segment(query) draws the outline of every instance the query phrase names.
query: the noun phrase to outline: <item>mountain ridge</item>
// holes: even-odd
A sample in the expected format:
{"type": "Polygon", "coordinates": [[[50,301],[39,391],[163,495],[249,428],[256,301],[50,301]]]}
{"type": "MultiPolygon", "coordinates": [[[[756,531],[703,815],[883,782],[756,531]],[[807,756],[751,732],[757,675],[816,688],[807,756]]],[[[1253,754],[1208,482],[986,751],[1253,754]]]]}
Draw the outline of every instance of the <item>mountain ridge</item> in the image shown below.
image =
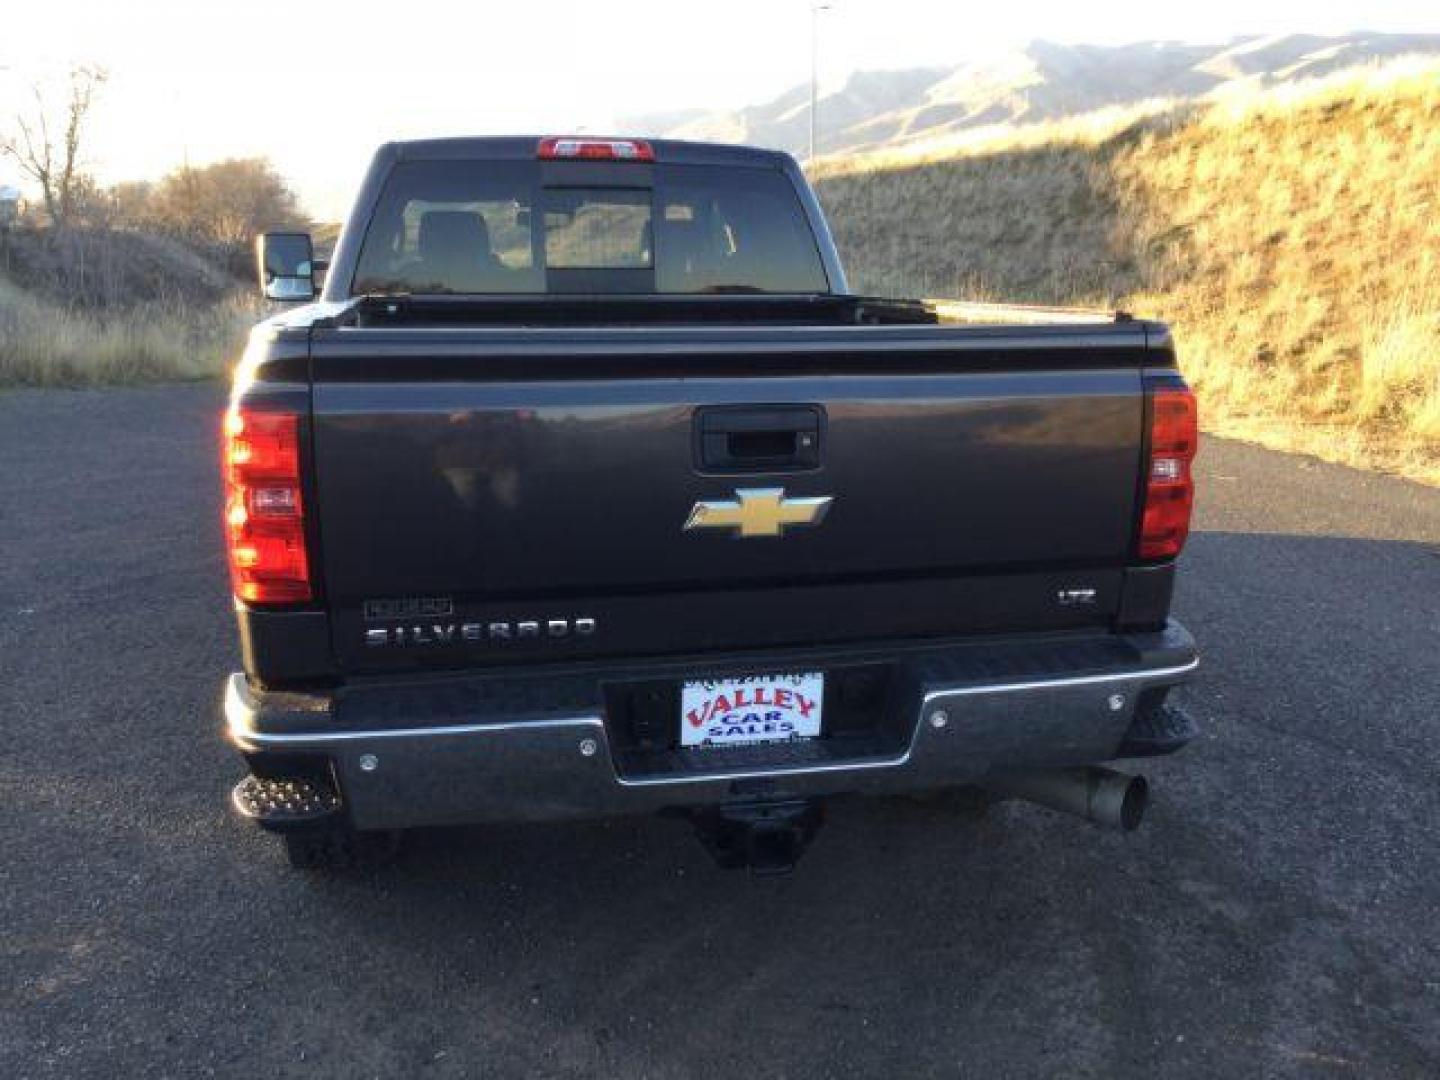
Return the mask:
{"type": "MultiPolygon", "coordinates": [[[[1120,46],[1066,45],[1037,39],[1022,47],[953,65],[852,73],[841,88],[824,93],[819,101],[817,153],[840,154],[895,148],[989,125],[1041,122],[1156,98],[1195,98],[1240,85],[1268,87],[1325,75],[1340,69],[1410,54],[1440,54],[1440,34],[1390,34],[1359,32],[1335,37],[1307,34],[1237,37],[1215,45],[1170,41],[1143,41],[1120,46]]],[[[809,150],[809,86],[801,83],[765,102],[730,110],[677,109],[630,118],[624,129],[651,136],[751,144],[787,150],[802,156],[809,150]]]]}

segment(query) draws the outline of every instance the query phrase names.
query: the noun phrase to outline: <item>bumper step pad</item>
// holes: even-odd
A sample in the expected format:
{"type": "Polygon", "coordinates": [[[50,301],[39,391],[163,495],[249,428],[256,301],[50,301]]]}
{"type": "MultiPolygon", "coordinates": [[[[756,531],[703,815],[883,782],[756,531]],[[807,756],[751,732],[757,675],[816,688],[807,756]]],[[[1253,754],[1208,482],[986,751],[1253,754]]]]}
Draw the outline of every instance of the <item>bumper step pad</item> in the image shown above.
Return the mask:
{"type": "Polygon", "coordinates": [[[1119,758],[1149,757],[1173,753],[1195,739],[1200,733],[1199,725],[1189,713],[1180,707],[1166,703],[1152,710],[1140,713],[1130,727],[1115,756],[1119,758]]]}
{"type": "Polygon", "coordinates": [[[264,778],[250,775],[237,784],[232,793],[232,800],[239,813],[267,828],[282,829],[306,825],[332,817],[341,810],[342,801],[338,793],[327,784],[307,778],[264,778]]]}

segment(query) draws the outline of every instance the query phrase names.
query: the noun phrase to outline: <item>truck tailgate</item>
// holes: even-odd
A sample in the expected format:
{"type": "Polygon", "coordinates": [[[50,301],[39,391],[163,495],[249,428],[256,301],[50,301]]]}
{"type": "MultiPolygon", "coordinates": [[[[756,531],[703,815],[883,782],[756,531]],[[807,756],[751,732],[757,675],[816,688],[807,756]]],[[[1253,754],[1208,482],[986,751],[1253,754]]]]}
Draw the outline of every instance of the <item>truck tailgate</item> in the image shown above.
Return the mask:
{"type": "Polygon", "coordinates": [[[324,586],[338,656],[350,671],[793,644],[866,635],[938,636],[1006,629],[1059,629],[1103,622],[1117,609],[1119,576],[1132,551],[1144,411],[1144,329],[1123,324],[1097,327],[771,327],[603,329],[318,329],[312,336],[314,454],[324,586]],[[831,500],[818,523],[789,525],[777,536],[746,536],[725,523],[743,500],[737,492],[760,492],[776,506],[806,498],[831,500]],[[788,457],[786,430],[807,430],[813,416],[815,444],[788,457]],[[720,527],[687,527],[704,501],[720,505],[720,527]]]}

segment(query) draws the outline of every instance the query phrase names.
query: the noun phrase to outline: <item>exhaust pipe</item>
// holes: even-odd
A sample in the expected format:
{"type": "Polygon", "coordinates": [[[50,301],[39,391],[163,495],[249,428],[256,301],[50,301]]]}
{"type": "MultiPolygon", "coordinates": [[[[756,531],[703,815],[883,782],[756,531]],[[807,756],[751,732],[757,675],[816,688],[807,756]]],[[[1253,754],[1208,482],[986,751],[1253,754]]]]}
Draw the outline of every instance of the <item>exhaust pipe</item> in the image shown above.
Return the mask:
{"type": "Polygon", "coordinates": [[[1098,766],[1043,769],[1001,773],[982,780],[982,787],[998,795],[1023,799],[1060,811],[1075,815],[1102,826],[1128,832],[1139,827],[1148,803],[1148,785],[1143,776],[1131,776],[1098,766]]]}

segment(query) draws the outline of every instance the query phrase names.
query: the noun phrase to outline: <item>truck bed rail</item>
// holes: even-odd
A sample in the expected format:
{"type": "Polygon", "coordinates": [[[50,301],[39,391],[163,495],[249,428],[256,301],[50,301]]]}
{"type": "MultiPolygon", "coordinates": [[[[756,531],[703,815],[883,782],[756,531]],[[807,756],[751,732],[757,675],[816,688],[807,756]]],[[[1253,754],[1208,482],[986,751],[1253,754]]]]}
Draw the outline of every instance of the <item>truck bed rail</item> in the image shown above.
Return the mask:
{"type": "Polygon", "coordinates": [[[1130,322],[1135,318],[1125,311],[1051,306],[999,304],[933,298],[922,301],[941,323],[1054,325],[1067,324],[1104,324],[1130,322]]]}

